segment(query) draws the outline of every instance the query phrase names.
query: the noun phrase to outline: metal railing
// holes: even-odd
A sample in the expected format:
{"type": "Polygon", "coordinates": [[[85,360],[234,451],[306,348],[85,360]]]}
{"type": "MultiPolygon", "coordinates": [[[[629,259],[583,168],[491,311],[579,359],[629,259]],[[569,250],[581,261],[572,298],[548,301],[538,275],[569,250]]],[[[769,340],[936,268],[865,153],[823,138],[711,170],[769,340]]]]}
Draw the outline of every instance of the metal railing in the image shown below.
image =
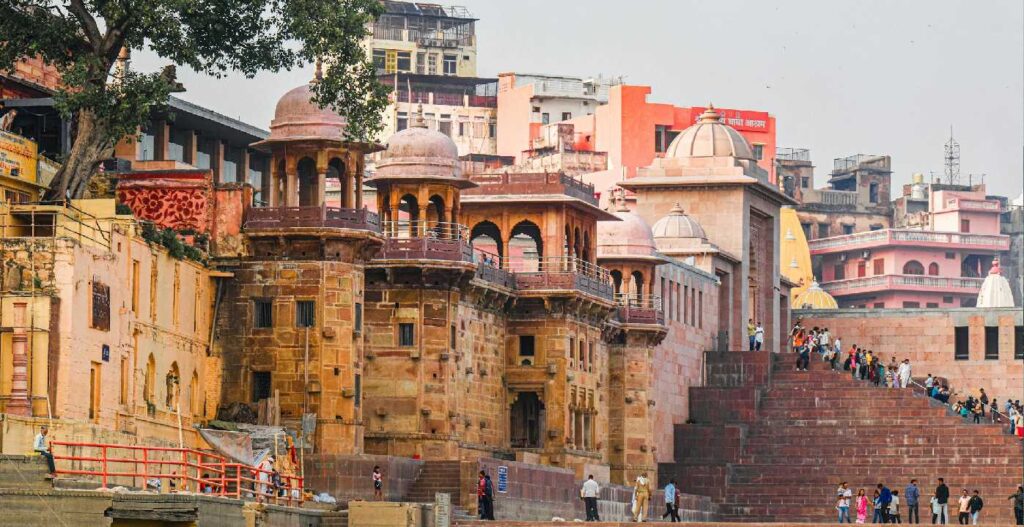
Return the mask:
{"type": "Polygon", "coordinates": [[[516,288],[522,290],[548,290],[557,289],[570,290],[574,289],[609,300],[614,300],[614,291],[611,281],[609,271],[590,262],[571,256],[565,257],[550,257],[509,259],[504,262],[504,267],[514,273],[516,288]]]}
{"type": "Polygon", "coordinates": [[[0,239],[33,238],[69,239],[76,241],[81,245],[93,245],[108,249],[111,245],[111,221],[101,219],[68,203],[62,202],[35,202],[31,203],[13,203],[5,205],[0,204],[0,239]]]}
{"type": "MultiPolygon", "coordinates": [[[[949,410],[954,411],[954,405],[948,402],[944,402],[931,396],[930,389],[915,380],[912,377],[910,380],[911,388],[914,392],[936,401],[941,404],[949,410]]],[[[977,424],[1000,424],[1004,422],[1009,422],[1009,416],[997,410],[989,408],[989,423],[980,422],[977,424]]],[[[950,398],[958,394],[955,392],[951,392],[950,398]]],[[[964,417],[965,421],[969,417],[964,417]]]]}
{"type": "Polygon", "coordinates": [[[297,505],[302,501],[303,478],[279,474],[280,486],[274,484],[272,471],[230,461],[223,456],[188,448],[138,446],[96,443],[52,441],[50,445],[55,464],[60,462],[55,473],[59,475],[87,476],[98,478],[103,488],[113,485],[129,485],[140,488],[147,488],[153,480],[165,482],[175,490],[248,500],[297,505]],[[62,448],[67,453],[58,453],[54,447],[62,448]]]}
{"type": "Polygon", "coordinates": [[[655,324],[664,324],[664,315],[661,298],[656,295],[650,295],[638,296],[633,294],[623,293],[616,293],[614,299],[619,305],[617,309],[619,320],[628,323],[655,324]]]}
{"type": "Polygon", "coordinates": [[[797,161],[810,161],[810,156],[809,149],[793,148],[776,148],[776,159],[780,160],[797,161]]]}
{"type": "Polygon", "coordinates": [[[365,208],[357,209],[323,206],[301,206],[299,207],[253,207],[247,211],[244,226],[245,230],[256,230],[302,228],[341,228],[367,230],[379,233],[382,228],[377,214],[365,208]]]}
{"type": "Polygon", "coordinates": [[[380,259],[393,260],[419,259],[473,262],[473,252],[468,240],[468,228],[458,223],[409,220],[383,222],[383,229],[386,239],[380,254],[380,259]]]}

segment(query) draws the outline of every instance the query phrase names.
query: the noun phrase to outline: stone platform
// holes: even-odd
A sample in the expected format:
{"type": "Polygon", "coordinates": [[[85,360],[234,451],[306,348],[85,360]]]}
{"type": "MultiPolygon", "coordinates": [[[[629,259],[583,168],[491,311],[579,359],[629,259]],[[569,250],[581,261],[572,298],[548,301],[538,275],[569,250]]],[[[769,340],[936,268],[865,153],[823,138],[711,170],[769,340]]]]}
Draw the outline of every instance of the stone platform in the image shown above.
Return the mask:
{"type": "MultiPolygon", "coordinates": [[[[691,527],[749,527],[754,526],[781,527],[834,527],[836,523],[747,523],[725,522],[692,523],[688,522],[682,523],[669,523],[668,522],[644,522],[643,525],[660,526],[691,527]]],[[[561,522],[550,522],[490,521],[457,521],[453,523],[453,527],[565,527],[569,525],[584,525],[573,521],[561,522]]],[[[631,527],[638,524],[634,522],[587,522],[585,525],[598,527],[631,527]]],[[[990,523],[983,522],[979,524],[991,527],[1008,527],[1013,524],[999,523],[990,523]]]]}

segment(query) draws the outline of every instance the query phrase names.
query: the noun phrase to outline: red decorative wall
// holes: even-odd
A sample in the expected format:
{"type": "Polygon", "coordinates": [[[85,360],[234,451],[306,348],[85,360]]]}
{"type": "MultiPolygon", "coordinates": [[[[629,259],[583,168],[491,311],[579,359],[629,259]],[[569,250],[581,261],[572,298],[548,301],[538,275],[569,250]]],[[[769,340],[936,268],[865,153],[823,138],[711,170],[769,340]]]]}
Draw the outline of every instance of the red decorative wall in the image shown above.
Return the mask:
{"type": "Polygon", "coordinates": [[[162,227],[180,230],[190,229],[204,233],[209,231],[213,197],[212,174],[209,170],[189,170],[170,170],[127,173],[118,175],[117,196],[119,202],[130,207],[134,215],[139,219],[151,221],[162,227]]]}

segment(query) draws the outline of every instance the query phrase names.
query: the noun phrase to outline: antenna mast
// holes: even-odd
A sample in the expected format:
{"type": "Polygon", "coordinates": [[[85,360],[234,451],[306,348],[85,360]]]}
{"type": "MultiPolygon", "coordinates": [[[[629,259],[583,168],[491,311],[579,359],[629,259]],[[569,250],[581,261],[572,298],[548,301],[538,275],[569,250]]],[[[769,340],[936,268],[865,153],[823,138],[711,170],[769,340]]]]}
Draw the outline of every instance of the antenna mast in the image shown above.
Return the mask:
{"type": "Polygon", "coordinates": [[[960,146],[953,136],[952,125],[950,128],[950,139],[945,145],[945,154],[944,158],[945,164],[945,176],[947,184],[954,185],[958,185],[960,180],[960,146]]]}

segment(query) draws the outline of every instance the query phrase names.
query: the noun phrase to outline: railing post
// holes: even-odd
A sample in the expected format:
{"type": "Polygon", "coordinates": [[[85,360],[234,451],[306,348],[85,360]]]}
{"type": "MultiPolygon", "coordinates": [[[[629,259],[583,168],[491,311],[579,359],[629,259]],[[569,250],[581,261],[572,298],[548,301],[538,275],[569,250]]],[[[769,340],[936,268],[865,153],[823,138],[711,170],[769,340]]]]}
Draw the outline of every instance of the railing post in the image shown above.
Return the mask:
{"type": "Polygon", "coordinates": [[[102,487],[107,489],[108,485],[108,476],[107,453],[107,446],[105,445],[101,447],[102,471],[102,487]]]}
{"type": "Polygon", "coordinates": [[[142,449],[142,462],[143,466],[142,479],[142,489],[145,490],[148,483],[148,449],[142,449]]]}

